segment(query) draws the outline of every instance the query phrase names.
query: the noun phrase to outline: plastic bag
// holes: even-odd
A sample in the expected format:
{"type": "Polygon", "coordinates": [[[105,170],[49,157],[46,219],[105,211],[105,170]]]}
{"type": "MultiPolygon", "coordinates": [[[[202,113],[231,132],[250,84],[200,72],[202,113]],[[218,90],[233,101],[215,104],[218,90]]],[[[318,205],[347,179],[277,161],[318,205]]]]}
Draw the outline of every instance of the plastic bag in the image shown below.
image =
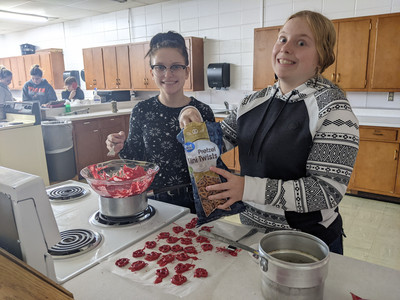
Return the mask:
{"type": "Polygon", "coordinates": [[[198,217],[197,226],[220,218],[226,216],[236,214],[244,210],[244,206],[243,202],[237,202],[232,205],[229,210],[220,210],[215,207],[228,201],[224,199],[214,201],[208,199],[208,195],[219,193],[215,191],[206,191],[205,187],[211,185],[226,181],[225,178],[209,170],[210,166],[215,166],[222,169],[229,170],[221,159],[220,155],[223,144],[222,135],[222,131],[219,123],[213,122],[208,122],[200,123],[194,122],[189,124],[178,134],[177,139],[184,147],[190,175],[193,190],[196,213],[198,217]]]}

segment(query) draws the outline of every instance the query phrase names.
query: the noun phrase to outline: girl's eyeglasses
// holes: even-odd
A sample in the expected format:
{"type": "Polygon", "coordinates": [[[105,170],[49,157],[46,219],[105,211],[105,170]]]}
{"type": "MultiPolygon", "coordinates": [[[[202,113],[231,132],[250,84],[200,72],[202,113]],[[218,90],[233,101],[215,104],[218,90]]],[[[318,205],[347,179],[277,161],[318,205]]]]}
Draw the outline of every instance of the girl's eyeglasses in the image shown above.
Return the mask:
{"type": "Polygon", "coordinates": [[[158,76],[164,75],[166,73],[167,69],[169,69],[171,73],[179,72],[184,70],[188,67],[184,65],[174,64],[176,65],[172,65],[169,67],[167,67],[163,65],[151,65],[151,68],[155,73],[158,76]]]}

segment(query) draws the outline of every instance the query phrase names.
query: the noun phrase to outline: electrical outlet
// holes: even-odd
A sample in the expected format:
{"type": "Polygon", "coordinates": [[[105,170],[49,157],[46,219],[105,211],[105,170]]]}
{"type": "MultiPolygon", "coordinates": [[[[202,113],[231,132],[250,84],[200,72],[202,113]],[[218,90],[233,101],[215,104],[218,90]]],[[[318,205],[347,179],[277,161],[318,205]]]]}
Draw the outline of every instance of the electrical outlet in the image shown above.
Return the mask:
{"type": "Polygon", "coordinates": [[[394,101],[394,92],[389,92],[388,97],[388,101],[394,101]]]}

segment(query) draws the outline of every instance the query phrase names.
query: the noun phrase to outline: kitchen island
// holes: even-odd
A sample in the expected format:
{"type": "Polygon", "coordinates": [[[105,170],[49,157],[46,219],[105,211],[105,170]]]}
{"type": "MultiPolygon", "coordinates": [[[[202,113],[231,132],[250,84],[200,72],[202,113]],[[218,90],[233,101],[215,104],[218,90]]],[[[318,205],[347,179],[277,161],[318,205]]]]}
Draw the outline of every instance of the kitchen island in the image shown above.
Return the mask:
{"type": "MultiPolygon", "coordinates": [[[[161,286],[136,279],[129,272],[123,273],[113,264],[117,259],[128,255],[133,260],[131,253],[136,250],[143,248],[145,240],[143,240],[113,256],[62,285],[71,292],[76,300],[107,299],[137,299],[146,300],[161,299],[165,300],[180,299],[202,300],[207,299],[263,299],[261,291],[261,271],[256,260],[248,252],[240,251],[237,257],[226,257],[226,254],[215,251],[208,256],[191,263],[202,265],[212,265],[215,270],[208,278],[191,278],[181,287],[172,286],[169,282],[171,275],[164,279],[165,285],[161,286]],[[201,280],[201,284],[197,284],[196,280],[201,280]],[[183,288],[185,284],[190,286],[183,288]]],[[[328,276],[325,283],[324,300],[352,300],[351,293],[370,300],[398,300],[400,293],[400,272],[395,270],[332,253],[330,257],[328,276]]],[[[212,226],[222,235],[235,240],[249,229],[245,226],[231,223],[223,220],[219,220],[205,225],[212,226]]],[[[263,235],[261,232],[241,242],[254,248],[263,235]]],[[[184,227],[195,215],[189,214],[176,221],[172,226],[180,225],[184,227]]],[[[145,239],[148,240],[157,240],[158,232],[145,239]]],[[[213,240],[211,242],[214,246],[223,245],[213,240]]],[[[160,231],[167,231],[169,228],[164,228],[160,231]]]]}

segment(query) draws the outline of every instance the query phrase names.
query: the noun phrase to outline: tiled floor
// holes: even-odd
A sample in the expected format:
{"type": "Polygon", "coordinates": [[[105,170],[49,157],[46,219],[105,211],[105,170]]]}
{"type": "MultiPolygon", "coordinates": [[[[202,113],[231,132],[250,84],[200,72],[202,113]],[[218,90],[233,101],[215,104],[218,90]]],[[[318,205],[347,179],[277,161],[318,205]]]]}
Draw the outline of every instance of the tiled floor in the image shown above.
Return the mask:
{"type": "MultiPolygon", "coordinates": [[[[400,270],[400,204],[390,203],[362,198],[346,195],[342,200],[339,207],[344,223],[344,230],[347,237],[344,240],[344,255],[395,269],[400,270]]],[[[238,215],[227,217],[227,220],[234,222],[240,222],[238,215]]]]}

